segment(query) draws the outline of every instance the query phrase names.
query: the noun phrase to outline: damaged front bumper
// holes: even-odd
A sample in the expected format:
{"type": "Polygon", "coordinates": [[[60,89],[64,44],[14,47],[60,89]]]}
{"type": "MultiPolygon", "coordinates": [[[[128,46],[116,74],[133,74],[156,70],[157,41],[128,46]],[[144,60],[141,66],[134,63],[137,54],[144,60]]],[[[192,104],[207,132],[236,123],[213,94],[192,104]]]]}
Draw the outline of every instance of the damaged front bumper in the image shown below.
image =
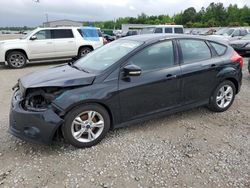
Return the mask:
{"type": "Polygon", "coordinates": [[[37,112],[25,110],[23,108],[21,105],[21,95],[18,89],[14,94],[12,98],[9,119],[9,132],[13,135],[21,139],[35,142],[40,143],[49,144],[51,143],[58,128],[62,125],[63,121],[51,108],[49,108],[45,111],[41,112],[37,112]]]}

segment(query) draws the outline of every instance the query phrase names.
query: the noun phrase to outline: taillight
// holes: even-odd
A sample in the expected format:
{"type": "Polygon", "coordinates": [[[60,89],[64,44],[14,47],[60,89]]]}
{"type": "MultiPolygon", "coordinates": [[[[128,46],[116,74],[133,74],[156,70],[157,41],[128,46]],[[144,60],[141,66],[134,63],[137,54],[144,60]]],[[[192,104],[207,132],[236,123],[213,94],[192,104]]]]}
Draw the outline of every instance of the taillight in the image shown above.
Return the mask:
{"type": "Polygon", "coordinates": [[[241,68],[243,67],[244,61],[242,57],[236,52],[235,51],[232,57],[231,56],[231,61],[237,63],[239,63],[241,68]]]}

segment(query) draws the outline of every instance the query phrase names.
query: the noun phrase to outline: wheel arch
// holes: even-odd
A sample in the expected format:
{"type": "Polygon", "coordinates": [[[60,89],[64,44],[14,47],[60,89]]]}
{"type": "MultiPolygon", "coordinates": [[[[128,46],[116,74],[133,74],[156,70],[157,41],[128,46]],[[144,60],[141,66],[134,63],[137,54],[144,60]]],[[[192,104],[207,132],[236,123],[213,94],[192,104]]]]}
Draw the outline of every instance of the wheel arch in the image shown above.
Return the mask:
{"type": "Polygon", "coordinates": [[[85,47],[87,47],[91,49],[91,50],[95,50],[94,49],[92,45],[83,45],[79,47],[78,50],[78,55],[80,51],[80,50],[85,47]]]}
{"type": "Polygon", "coordinates": [[[7,58],[8,54],[14,51],[22,52],[26,57],[28,60],[28,56],[25,50],[20,48],[15,48],[17,49],[10,49],[5,52],[5,61],[7,61],[7,58]]]}
{"type": "Polygon", "coordinates": [[[226,80],[227,80],[231,81],[234,85],[236,89],[236,95],[239,92],[240,84],[237,78],[239,75],[238,71],[236,71],[238,70],[232,67],[227,67],[223,69],[217,74],[217,76],[220,80],[220,82],[222,82],[226,80]]]}
{"type": "Polygon", "coordinates": [[[87,101],[81,101],[73,105],[72,105],[64,111],[62,116],[64,116],[70,111],[74,108],[84,105],[89,104],[87,105],[91,104],[95,104],[99,105],[105,109],[108,113],[110,117],[110,128],[113,129],[114,127],[114,114],[108,105],[100,101],[97,101],[89,100],[87,101]]]}
{"type": "Polygon", "coordinates": [[[236,94],[238,94],[239,90],[239,84],[237,80],[238,79],[236,79],[233,77],[227,77],[229,78],[225,78],[224,81],[226,80],[231,81],[234,85],[236,90],[236,94]]]}

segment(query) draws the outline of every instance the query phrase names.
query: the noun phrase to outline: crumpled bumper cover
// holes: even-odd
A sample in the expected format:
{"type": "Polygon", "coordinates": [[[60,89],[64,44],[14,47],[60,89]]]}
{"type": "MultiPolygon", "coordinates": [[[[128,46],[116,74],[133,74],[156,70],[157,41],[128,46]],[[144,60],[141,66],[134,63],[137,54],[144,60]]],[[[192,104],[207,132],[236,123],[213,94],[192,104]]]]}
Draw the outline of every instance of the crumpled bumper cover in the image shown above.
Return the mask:
{"type": "Polygon", "coordinates": [[[24,110],[21,106],[17,95],[16,92],[13,96],[12,101],[9,118],[9,132],[13,135],[21,139],[38,143],[50,144],[53,140],[56,131],[63,122],[63,118],[62,120],[52,109],[49,109],[43,112],[33,112],[24,110]]]}

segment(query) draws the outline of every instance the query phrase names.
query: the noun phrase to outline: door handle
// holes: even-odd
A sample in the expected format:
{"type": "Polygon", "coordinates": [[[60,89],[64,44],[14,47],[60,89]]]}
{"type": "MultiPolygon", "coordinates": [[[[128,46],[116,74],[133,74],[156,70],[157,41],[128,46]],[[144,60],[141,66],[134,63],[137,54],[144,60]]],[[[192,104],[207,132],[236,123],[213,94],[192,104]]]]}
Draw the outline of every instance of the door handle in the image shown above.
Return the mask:
{"type": "Polygon", "coordinates": [[[166,79],[168,80],[177,78],[177,75],[168,74],[167,76],[166,74],[166,79]]]}
{"type": "Polygon", "coordinates": [[[52,44],[52,42],[47,42],[47,44],[52,44]]]}
{"type": "Polygon", "coordinates": [[[75,41],[68,41],[68,43],[73,43],[75,41]]]}
{"type": "Polygon", "coordinates": [[[216,67],[216,64],[213,64],[209,67],[216,67]]]}

